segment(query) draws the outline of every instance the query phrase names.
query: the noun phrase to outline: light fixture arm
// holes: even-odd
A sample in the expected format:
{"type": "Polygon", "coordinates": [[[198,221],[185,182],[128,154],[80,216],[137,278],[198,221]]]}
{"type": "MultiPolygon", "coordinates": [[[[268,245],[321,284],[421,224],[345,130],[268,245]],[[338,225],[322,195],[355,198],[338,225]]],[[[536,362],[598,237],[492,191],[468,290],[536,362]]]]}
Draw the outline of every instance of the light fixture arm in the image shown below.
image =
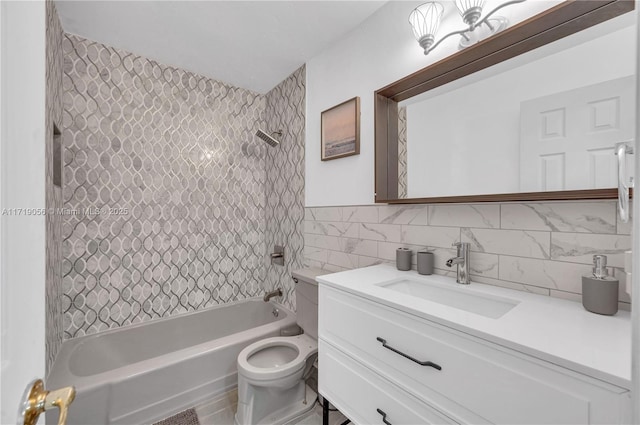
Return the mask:
{"type": "Polygon", "coordinates": [[[491,16],[499,10],[507,6],[524,2],[525,0],[511,0],[507,2],[502,4],[495,8],[490,12],[483,18],[479,20],[468,29],[472,31],[484,23],[486,23],[491,16]]]}
{"type": "MultiPolygon", "coordinates": [[[[465,34],[465,33],[469,31],[469,29],[465,29],[463,30],[455,31],[448,34],[444,36],[434,44],[424,51],[425,56],[433,50],[446,39],[451,36],[456,35],[461,35],[466,38],[467,38],[465,34]]],[[[525,1],[523,0],[518,0],[521,1],[525,1]]]]}
{"type": "Polygon", "coordinates": [[[483,24],[487,24],[491,29],[492,27],[488,20],[495,13],[504,7],[519,3],[526,1],[527,0],[511,0],[502,4],[495,8],[484,17],[476,22],[465,29],[451,32],[447,34],[441,38],[434,44],[430,46],[424,50],[424,54],[427,55],[446,39],[454,35],[460,35],[467,40],[470,40],[465,33],[471,32],[483,24]]]}

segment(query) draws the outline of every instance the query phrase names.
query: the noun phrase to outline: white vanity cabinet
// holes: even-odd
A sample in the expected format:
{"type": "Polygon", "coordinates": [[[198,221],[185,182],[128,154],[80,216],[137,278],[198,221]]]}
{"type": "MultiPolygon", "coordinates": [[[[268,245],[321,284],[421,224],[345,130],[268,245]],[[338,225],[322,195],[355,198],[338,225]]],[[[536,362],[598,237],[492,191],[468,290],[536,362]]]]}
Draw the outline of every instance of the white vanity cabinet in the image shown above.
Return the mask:
{"type": "Polygon", "coordinates": [[[447,424],[451,423],[534,424],[622,424],[630,421],[630,395],[626,389],[504,346],[385,305],[353,292],[320,284],[319,293],[319,391],[354,422],[362,424],[447,424]]]}

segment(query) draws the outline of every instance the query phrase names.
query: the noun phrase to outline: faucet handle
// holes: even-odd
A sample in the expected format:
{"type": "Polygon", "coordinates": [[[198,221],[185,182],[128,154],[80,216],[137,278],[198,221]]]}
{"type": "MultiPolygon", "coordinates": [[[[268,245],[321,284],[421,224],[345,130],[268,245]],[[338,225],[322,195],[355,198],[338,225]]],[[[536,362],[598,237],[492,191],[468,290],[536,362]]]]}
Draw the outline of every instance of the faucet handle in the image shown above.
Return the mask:
{"type": "Polygon", "coordinates": [[[460,256],[464,256],[468,255],[468,251],[470,250],[470,243],[468,242],[456,242],[452,244],[452,246],[457,248],[457,255],[460,256]]]}

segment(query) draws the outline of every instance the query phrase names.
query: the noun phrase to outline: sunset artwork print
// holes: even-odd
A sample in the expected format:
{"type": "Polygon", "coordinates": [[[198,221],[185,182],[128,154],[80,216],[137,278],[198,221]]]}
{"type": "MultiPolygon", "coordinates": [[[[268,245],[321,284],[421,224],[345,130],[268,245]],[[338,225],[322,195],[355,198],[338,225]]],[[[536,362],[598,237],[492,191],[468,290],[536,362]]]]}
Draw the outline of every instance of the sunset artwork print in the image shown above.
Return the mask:
{"type": "Polygon", "coordinates": [[[321,113],[321,160],[325,161],[344,157],[359,154],[360,144],[360,97],[355,97],[321,113]]]}

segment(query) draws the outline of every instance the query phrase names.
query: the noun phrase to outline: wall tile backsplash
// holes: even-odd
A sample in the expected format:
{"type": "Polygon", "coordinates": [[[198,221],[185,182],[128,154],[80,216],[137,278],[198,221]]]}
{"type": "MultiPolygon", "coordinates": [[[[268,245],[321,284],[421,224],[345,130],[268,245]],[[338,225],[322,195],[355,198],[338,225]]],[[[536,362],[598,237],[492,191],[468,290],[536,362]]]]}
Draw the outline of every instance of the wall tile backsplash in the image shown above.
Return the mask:
{"type": "Polygon", "coordinates": [[[606,254],[615,275],[621,281],[619,298],[622,308],[629,308],[630,299],[624,291],[625,280],[623,252],[631,248],[630,223],[621,223],[617,220],[616,203],[612,201],[573,201],[569,202],[433,205],[380,205],[349,207],[308,207],[305,211],[305,260],[307,265],[331,271],[338,271],[381,263],[395,264],[395,250],[401,246],[413,249],[415,269],[415,251],[427,247],[434,252],[436,273],[455,276],[455,270],[445,267],[446,260],[455,255],[454,242],[462,241],[471,243],[470,272],[473,281],[580,301],[581,276],[591,272],[593,254],[606,254]]]}
{"type": "Polygon", "coordinates": [[[71,212],[63,217],[64,258],[62,266],[64,293],[63,305],[65,338],[70,338],[142,321],[176,314],[261,294],[265,276],[265,152],[269,147],[254,136],[257,129],[265,126],[266,97],[261,95],[74,36],[66,34],[64,42],[64,206],[71,212]],[[103,208],[100,214],[86,213],[94,208],[103,208]]]}

